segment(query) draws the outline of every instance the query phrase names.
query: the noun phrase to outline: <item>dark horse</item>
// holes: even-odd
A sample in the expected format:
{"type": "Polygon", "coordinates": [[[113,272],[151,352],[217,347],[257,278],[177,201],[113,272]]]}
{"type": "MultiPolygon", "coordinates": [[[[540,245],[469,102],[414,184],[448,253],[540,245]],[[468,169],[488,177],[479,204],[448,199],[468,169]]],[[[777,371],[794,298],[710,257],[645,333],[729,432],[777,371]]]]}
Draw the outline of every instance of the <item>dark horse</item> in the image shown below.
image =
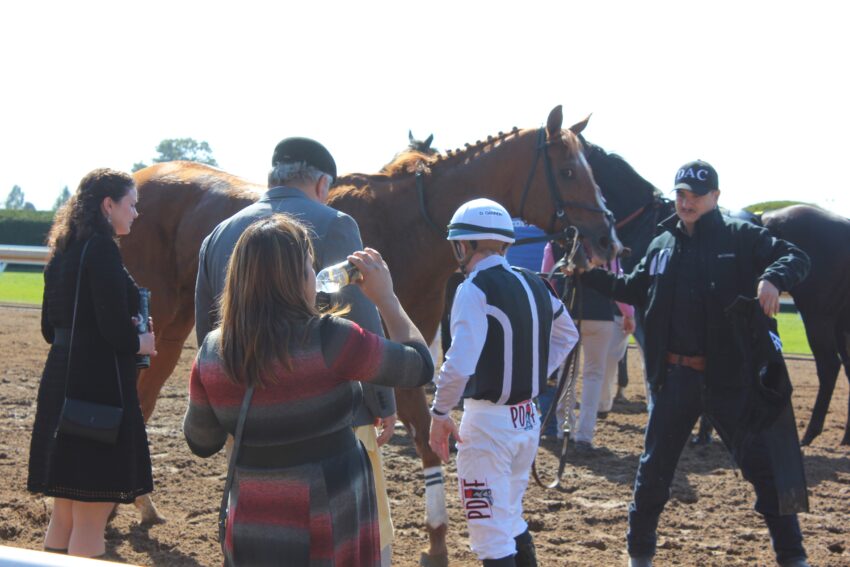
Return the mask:
{"type": "MultiPolygon", "coordinates": [[[[354,174],[339,177],[328,204],[351,215],[358,222],[364,243],[381,251],[391,270],[399,299],[427,340],[433,338],[439,321],[446,282],[456,265],[444,230],[454,210],[462,203],[475,197],[490,197],[502,203],[516,217],[523,211],[528,219],[552,232],[575,225],[595,257],[605,260],[617,253],[620,247],[577,138],[587,120],[563,130],[561,106],[552,110],[543,128],[508,131],[458,150],[432,156],[416,152],[417,170],[375,175],[354,174]]],[[[219,223],[258,198],[265,188],[208,166],[186,162],[171,162],[152,166],[136,173],[140,215],[131,233],[121,241],[122,256],[135,280],[152,291],[152,314],[157,326],[157,355],[149,369],[142,371],[138,383],[140,401],[146,419],[152,414],[160,389],[173,370],[194,322],[194,288],[201,240],[219,223]]],[[[423,390],[397,390],[399,417],[411,430],[424,467],[439,466],[439,459],[428,447],[429,416],[423,390]]],[[[430,541],[429,555],[446,557],[445,524],[428,525],[430,541]]]]}
{"type": "MultiPolygon", "coordinates": [[[[765,213],[762,217],[763,225],[774,235],[794,243],[810,256],[811,269],[808,277],[790,291],[804,324],[808,341],[815,359],[819,383],[818,391],[811,418],[801,443],[807,446],[821,433],[839,372],[843,363],[846,376],[850,379],[850,285],[850,220],[816,207],[797,205],[765,213]]],[[[841,445],[850,445],[850,411],[841,445]]]]}
{"type": "MultiPolygon", "coordinates": [[[[804,323],[809,344],[815,358],[819,387],[811,418],[801,443],[808,446],[821,432],[841,365],[850,381],[850,269],[850,220],[811,206],[792,206],[763,214],[761,221],[771,234],[794,243],[810,256],[811,270],[807,279],[790,291],[804,323]]],[[[631,255],[623,260],[624,269],[629,272],[643,256],[649,243],[656,233],[657,223],[675,212],[671,202],[665,199],[622,158],[582,139],[587,159],[608,206],[615,218],[618,235],[623,245],[631,250],[631,255]]],[[[850,411],[848,419],[841,445],[850,445],[850,411]]]]}

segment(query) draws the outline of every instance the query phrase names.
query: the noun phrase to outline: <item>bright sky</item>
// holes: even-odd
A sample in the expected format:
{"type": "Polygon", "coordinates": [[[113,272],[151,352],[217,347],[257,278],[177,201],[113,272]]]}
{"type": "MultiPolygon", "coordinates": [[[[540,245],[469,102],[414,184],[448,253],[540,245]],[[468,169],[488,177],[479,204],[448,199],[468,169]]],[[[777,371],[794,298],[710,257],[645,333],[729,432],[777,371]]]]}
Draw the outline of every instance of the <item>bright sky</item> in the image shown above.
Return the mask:
{"type": "Polygon", "coordinates": [[[408,128],[420,139],[433,132],[438,149],[455,148],[512,127],[538,127],[557,103],[564,106],[565,127],[593,112],[586,138],[621,155],[658,188],[669,189],[678,166],[697,157],[711,162],[719,172],[723,205],[734,208],[765,200],[808,200],[850,217],[850,183],[847,176],[850,124],[848,4],[842,2],[728,1],[696,2],[487,2],[471,1],[387,2],[151,1],[25,1],[0,4],[0,206],[15,183],[39,209],[49,208],[65,184],[73,191],[86,171],[105,166],[129,170],[135,161],[150,162],[161,139],[187,137],[207,141],[223,170],[263,183],[274,145],[285,136],[302,135],[320,139],[336,157],[340,172],[375,172],[407,143],[408,128]]]}

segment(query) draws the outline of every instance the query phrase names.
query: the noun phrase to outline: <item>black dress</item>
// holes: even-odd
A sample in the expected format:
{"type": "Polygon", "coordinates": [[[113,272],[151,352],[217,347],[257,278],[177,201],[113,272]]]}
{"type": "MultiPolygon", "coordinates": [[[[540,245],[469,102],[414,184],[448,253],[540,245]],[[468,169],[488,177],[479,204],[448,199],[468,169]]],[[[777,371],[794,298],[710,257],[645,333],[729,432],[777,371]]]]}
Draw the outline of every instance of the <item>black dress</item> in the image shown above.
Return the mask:
{"type": "Polygon", "coordinates": [[[45,269],[45,283],[42,313],[42,334],[51,346],[41,381],[31,443],[27,488],[32,492],[80,501],[128,503],[153,489],[150,455],[144,423],[137,394],[135,355],[139,347],[139,338],[130,318],[139,308],[138,288],[125,269],[116,243],[107,235],[95,235],[92,239],[85,256],[81,279],[70,374],[69,397],[119,406],[116,372],[116,358],[123,392],[124,414],[117,442],[113,445],[55,433],[59,415],[65,398],[65,382],[68,348],[65,344],[53,344],[57,329],[71,329],[76,281],[84,242],[72,242],[65,251],[56,253],[45,269]]]}

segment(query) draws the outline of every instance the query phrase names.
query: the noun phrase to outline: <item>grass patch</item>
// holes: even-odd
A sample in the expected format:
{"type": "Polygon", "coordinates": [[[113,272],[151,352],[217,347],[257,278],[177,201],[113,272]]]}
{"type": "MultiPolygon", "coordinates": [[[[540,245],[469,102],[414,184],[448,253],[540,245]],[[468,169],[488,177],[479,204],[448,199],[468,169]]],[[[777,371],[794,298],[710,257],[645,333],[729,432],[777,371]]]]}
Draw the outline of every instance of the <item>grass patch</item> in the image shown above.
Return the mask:
{"type": "MultiPolygon", "coordinates": [[[[37,304],[42,303],[43,287],[43,276],[41,272],[22,267],[20,268],[10,268],[0,274],[0,302],[26,303],[37,304]]],[[[811,355],[802,321],[797,313],[780,313],[777,317],[780,333],[783,343],[783,351],[787,354],[798,354],[811,355]]]]}
{"type": "Polygon", "coordinates": [[[779,332],[783,345],[783,352],[786,354],[797,354],[812,355],[810,350],[802,320],[798,313],[779,313],[777,317],[779,332]]]}
{"type": "Polygon", "coordinates": [[[27,270],[18,270],[14,268],[7,268],[4,272],[0,273],[0,302],[22,303],[35,304],[41,304],[43,296],[43,274],[40,272],[35,272],[27,270]]]}

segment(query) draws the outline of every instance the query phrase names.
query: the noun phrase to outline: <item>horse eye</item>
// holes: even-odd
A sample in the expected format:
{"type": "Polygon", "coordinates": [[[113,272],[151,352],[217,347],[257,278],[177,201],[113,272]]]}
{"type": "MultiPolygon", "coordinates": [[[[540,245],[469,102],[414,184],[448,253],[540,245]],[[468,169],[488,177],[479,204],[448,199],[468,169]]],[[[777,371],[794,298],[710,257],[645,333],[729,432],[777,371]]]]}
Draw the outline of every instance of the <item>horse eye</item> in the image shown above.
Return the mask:
{"type": "Polygon", "coordinates": [[[569,179],[573,178],[574,174],[573,170],[569,168],[564,168],[566,169],[561,169],[561,175],[565,178],[569,179]]]}

